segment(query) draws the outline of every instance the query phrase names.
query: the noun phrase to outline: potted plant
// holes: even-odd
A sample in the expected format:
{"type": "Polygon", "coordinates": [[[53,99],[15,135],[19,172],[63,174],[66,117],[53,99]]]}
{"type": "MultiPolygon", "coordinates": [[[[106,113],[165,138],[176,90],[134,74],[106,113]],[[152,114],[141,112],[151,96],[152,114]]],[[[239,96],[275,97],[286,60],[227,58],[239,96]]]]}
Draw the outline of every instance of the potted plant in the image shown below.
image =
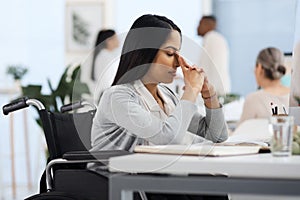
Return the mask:
{"type": "Polygon", "coordinates": [[[297,102],[298,106],[300,106],[300,96],[294,96],[294,98],[297,102]]]}
{"type": "Polygon", "coordinates": [[[28,69],[25,67],[21,65],[9,65],[7,68],[7,73],[8,75],[12,75],[15,81],[16,80],[21,80],[24,75],[28,72],[28,69]]]}
{"type": "Polygon", "coordinates": [[[224,104],[224,105],[234,101],[236,101],[240,99],[240,95],[239,94],[229,93],[230,94],[223,95],[219,95],[218,98],[220,102],[220,103],[224,104]]]}
{"type": "Polygon", "coordinates": [[[15,84],[15,89],[19,92],[21,88],[21,80],[23,77],[28,71],[28,70],[25,66],[21,65],[9,65],[6,72],[7,74],[12,76],[14,80],[15,84]]]}
{"type": "MultiPolygon", "coordinates": [[[[74,68],[74,69],[70,75],[68,75],[68,71],[70,70],[71,66],[66,67],[66,68],[62,75],[56,88],[53,87],[49,79],[48,80],[48,85],[50,89],[50,94],[44,94],[40,91],[42,91],[42,85],[28,85],[22,87],[22,95],[29,98],[33,98],[37,99],[42,102],[47,110],[54,112],[59,112],[59,108],[58,105],[61,105],[76,101],[81,100],[83,94],[89,94],[89,90],[87,85],[79,80],[80,74],[80,64],[74,68]]],[[[40,125],[39,118],[37,120],[40,125]]]]}

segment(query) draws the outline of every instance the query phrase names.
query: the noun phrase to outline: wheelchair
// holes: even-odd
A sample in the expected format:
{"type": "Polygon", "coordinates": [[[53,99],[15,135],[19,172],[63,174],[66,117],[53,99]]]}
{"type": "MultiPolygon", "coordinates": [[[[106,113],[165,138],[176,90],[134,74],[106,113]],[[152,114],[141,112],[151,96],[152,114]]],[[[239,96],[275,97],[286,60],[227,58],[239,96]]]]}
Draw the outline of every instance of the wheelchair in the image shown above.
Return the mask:
{"type": "Polygon", "coordinates": [[[44,105],[38,99],[30,99],[26,97],[22,97],[8,104],[3,106],[3,113],[7,115],[12,112],[32,106],[37,109],[41,122],[48,150],[49,156],[47,160],[47,165],[43,174],[40,180],[40,190],[38,194],[25,198],[25,200],[43,200],[47,199],[70,200],[85,200],[108,199],[108,193],[109,177],[114,175],[108,171],[106,165],[109,157],[129,154],[130,152],[119,150],[92,152],[88,151],[91,147],[91,128],[93,119],[96,111],[95,107],[85,101],[81,101],[69,104],[61,107],[61,112],[57,113],[51,112],[45,109],[44,105]],[[87,163],[96,163],[103,166],[103,170],[95,172],[86,168],[87,163]],[[89,111],[79,112],[82,107],[89,107],[89,111]]]}
{"type": "MultiPolygon", "coordinates": [[[[48,111],[41,102],[35,99],[30,99],[23,97],[3,106],[3,112],[6,116],[11,112],[31,106],[37,108],[41,121],[49,153],[47,165],[40,181],[40,193],[26,198],[24,200],[105,200],[109,199],[109,178],[115,174],[108,171],[107,166],[109,157],[131,154],[131,152],[120,150],[111,150],[94,152],[88,151],[91,147],[91,131],[92,123],[96,110],[93,106],[84,101],[80,101],[75,103],[62,106],[60,114],[48,111]],[[89,163],[96,163],[101,166],[95,171],[90,170],[85,167],[89,163]],[[90,106],[91,110],[82,112],[73,112],[85,106],[90,106]]],[[[151,200],[173,199],[182,200],[200,199],[205,200],[211,199],[228,200],[227,196],[202,198],[197,196],[185,195],[181,196],[170,194],[164,194],[146,193],[134,192],[134,200],[142,200],[146,199],[151,200]]]]}

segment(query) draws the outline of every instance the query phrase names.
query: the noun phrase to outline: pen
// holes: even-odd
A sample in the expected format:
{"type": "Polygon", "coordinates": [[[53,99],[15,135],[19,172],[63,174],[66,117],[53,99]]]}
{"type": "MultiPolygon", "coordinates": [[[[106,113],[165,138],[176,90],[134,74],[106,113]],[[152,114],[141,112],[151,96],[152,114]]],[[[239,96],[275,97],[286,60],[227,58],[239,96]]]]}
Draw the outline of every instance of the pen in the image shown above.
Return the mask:
{"type": "Polygon", "coordinates": [[[274,111],[275,115],[278,115],[278,107],[279,106],[275,105],[275,113],[274,111]]]}
{"type": "Polygon", "coordinates": [[[283,107],[284,114],[287,115],[286,109],[285,109],[284,105],[282,105],[283,107]]]}
{"type": "Polygon", "coordinates": [[[271,103],[272,115],[275,115],[275,111],[274,106],[272,101],[271,103]]]}

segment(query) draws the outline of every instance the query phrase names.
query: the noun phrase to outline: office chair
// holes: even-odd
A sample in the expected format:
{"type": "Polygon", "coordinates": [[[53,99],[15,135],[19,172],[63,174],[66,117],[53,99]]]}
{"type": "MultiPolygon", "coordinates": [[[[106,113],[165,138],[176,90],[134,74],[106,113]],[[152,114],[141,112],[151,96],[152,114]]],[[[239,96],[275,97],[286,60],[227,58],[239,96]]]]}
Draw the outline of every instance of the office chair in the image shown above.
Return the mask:
{"type": "Polygon", "coordinates": [[[11,112],[28,107],[32,105],[38,110],[47,144],[49,155],[46,168],[40,180],[40,193],[26,198],[26,200],[59,199],[64,200],[87,199],[85,200],[104,199],[108,199],[108,179],[112,174],[105,170],[109,157],[129,154],[129,152],[119,150],[111,151],[88,152],[91,147],[90,141],[91,141],[90,134],[93,119],[96,109],[92,106],[90,110],[81,113],[76,110],[86,106],[91,106],[83,101],[63,106],[60,113],[54,113],[47,110],[41,102],[35,99],[30,99],[23,97],[3,106],[3,112],[6,116],[11,112]],[[86,169],[86,164],[91,162],[103,165],[104,170],[97,171],[97,172],[86,169]]]}

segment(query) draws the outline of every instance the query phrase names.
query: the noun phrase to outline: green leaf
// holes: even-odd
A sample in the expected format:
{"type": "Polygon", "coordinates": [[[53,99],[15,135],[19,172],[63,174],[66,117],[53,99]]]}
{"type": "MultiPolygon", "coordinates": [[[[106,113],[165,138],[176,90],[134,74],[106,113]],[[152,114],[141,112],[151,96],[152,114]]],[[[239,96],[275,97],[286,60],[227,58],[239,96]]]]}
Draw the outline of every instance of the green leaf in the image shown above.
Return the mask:
{"type": "Polygon", "coordinates": [[[56,89],[54,89],[49,79],[47,79],[48,85],[50,89],[50,94],[41,94],[42,86],[40,85],[30,85],[22,87],[22,92],[23,96],[26,96],[30,98],[34,98],[40,100],[44,105],[46,109],[55,112],[59,112],[58,105],[63,104],[65,101],[66,97],[69,97],[72,102],[82,99],[82,94],[89,94],[90,92],[88,86],[84,83],[80,81],[80,64],[74,68],[70,77],[68,77],[68,72],[72,66],[67,66],[60,78],[59,82],[56,89]]]}
{"type": "Polygon", "coordinates": [[[299,106],[300,104],[300,96],[294,96],[294,98],[297,102],[299,106]]]}
{"type": "Polygon", "coordinates": [[[224,95],[220,95],[218,96],[220,103],[225,104],[235,101],[240,99],[240,95],[238,94],[231,93],[224,95]]]}

